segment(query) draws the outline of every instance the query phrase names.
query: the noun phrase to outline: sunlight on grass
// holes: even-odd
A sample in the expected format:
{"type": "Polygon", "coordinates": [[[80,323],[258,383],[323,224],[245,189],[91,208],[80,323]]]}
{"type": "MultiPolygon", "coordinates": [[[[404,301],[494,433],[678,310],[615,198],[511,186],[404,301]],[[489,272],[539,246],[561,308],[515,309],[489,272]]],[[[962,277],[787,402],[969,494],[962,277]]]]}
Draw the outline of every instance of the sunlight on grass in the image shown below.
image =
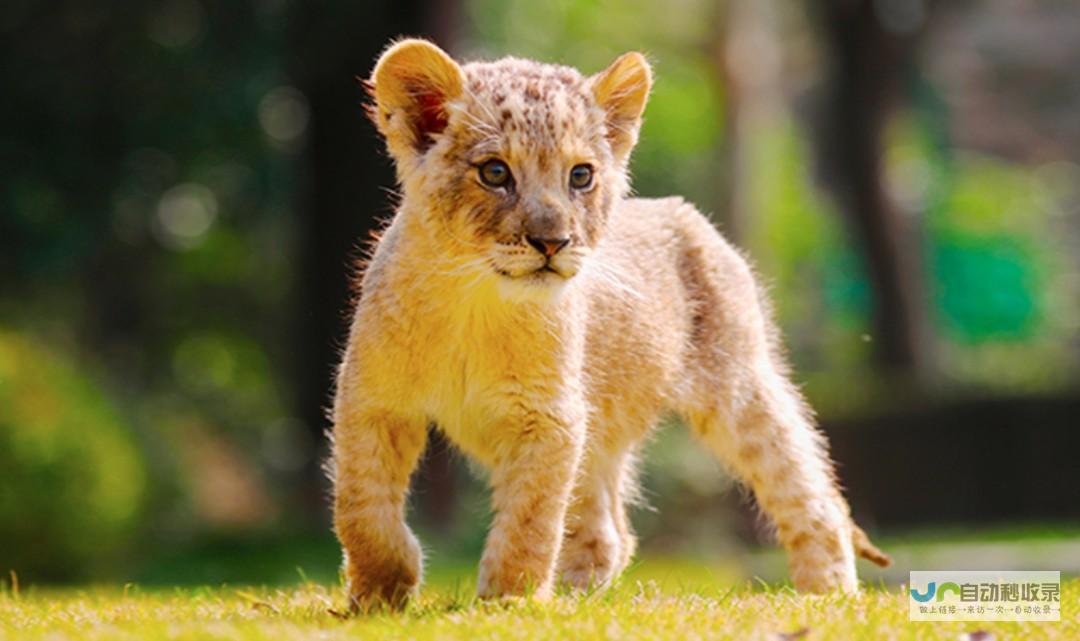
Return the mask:
{"type": "Polygon", "coordinates": [[[511,639],[779,639],[807,628],[804,639],[959,639],[965,632],[988,630],[998,639],[1061,640],[1080,638],[1077,603],[1080,598],[1080,579],[1063,585],[1063,621],[1059,623],[909,623],[906,599],[896,590],[869,589],[857,597],[838,596],[810,597],[797,595],[788,588],[764,588],[760,585],[724,583],[719,572],[676,563],[668,568],[666,583],[635,579],[633,571],[615,589],[582,596],[560,595],[547,604],[529,602],[506,604],[476,601],[471,582],[444,583],[442,577],[403,613],[386,613],[348,619],[340,617],[344,596],[339,588],[309,583],[286,589],[248,588],[207,588],[144,591],[136,586],[88,588],[84,590],[6,589],[0,596],[0,639],[105,639],[114,640],[192,639],[477,639],[488,638],[511,639]]]}

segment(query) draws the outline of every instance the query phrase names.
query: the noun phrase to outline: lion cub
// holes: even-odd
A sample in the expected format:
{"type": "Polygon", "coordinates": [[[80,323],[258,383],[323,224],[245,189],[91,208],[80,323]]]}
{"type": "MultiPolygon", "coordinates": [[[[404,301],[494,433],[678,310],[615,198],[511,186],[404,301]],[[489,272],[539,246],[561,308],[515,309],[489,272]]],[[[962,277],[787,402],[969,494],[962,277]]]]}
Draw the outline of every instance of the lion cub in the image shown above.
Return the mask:
{"type": "Polygon", "coordinates": [[[486,597],[523,594],[548,595],[556,578],[578,587],[610,582],[627,566],[636,548],[626,508],[635,491],[634,456],[662,412],[673,411],[684,418],[703,443],[753,490],[789,555],[791,575],[800,591],[857,590],[856,554],[883,565],[889,563],[853,522],[836,482],[824,441],[799,394],[787,378],[765,301],[746,262],[693,206],[678,198],[628,199],[627,167],[651,84],[651,70],[642,55],[628,52],[596,76],[582,76],[575,69],[510,58],[459,65],[431,42],[409,39],[393,44],[378,61],[370,82],[373,118],[395,161],[403,197],[366,270],[338,380],[334,410],[335,530],[343,546],[349,595],[355,607],[403,603],[421,579],[421,547],[403,519],[408,484],[432,423],[490,472],[495,517],[480,565],[479,593],[486,597]]]}

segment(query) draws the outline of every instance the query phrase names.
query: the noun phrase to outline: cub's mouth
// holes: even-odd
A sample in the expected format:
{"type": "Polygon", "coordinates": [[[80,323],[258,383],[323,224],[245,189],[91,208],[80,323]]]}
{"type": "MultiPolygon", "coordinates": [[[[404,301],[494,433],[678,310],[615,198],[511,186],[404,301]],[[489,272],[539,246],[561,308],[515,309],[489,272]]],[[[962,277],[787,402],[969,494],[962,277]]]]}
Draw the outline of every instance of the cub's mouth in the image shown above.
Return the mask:
{"type": "Polygon", "coordinates": [[[533,255],[509,254],[492,256],[489,265],[497,275],[508,281],[533,284],[555,284],[572,279],[580,270],[582,262],[577,255],[567,256],[560,254],[555,256],[545,257],[533,255]]]}
{"type": "Polygon", "coordinates": [[[558,279],[565,280],[573,276],[562,273],[550,264],[546,264],[536,269],[520,271],[516,273],[503,269],[495,269],[496,273],[503,277],[522,282],[542,281],[550,279],[558,279]]]}

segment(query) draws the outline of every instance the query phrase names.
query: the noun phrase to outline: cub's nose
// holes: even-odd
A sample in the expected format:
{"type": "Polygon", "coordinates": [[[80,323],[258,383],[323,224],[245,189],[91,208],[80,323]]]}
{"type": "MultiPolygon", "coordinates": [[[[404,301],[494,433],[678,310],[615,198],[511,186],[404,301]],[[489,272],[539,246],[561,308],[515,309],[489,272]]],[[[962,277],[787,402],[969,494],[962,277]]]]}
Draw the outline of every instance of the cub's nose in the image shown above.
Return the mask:
{"type": "Polygon", "coordinates": [[[525,235],[526,242],[546,257],[549,258],[553,256],[571,242],[569,238],[541,238],[525,235]]]}

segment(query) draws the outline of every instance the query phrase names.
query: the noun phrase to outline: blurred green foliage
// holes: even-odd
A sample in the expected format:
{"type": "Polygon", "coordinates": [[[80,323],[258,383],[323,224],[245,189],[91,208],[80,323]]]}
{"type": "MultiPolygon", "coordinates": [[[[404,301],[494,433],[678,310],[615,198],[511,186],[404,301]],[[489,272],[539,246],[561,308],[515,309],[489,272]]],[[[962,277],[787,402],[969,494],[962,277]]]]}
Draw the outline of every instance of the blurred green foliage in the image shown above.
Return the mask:
{"type": "Polygon", "coordinates": [[[935,329],[936,368],[956,385],[1006,392],[1033,391],[1045,392],[1066,387],[1076,375],[1076,361],[1068,348],[1080,320],[1076,296],[1067,218],[1063,216],[1074,188],[1052,163],[1021,163],[956,149],[938,132],[940,124],[933,121],[934,110],[918,109],[908,117],[896,119],[886,161],[896,199],[920,213],[926,285],[926,305],[935,329]]]}
{"type": "MultiPolygon", "coordinates": [[[[891,195],[915,226],[923,259],[923,302],[933,330],[934,373],[954,386],[1016,392],[1059,389],[1075,377],[1076,361],[1068,349],[1079,315],[1070,274],[1070,248],[1062,210],[1067,197],[1046,167],[1030,167],[968,152],[959,154],[933,138],[920,113],[897,118],[890,134],[885,167],[891,195]]],[[[814,405],[826,415],[870,410],[888,403],[889,389],[871,368],[869,324],[871,293],[863,264],[835,206],[815,185],[806,137],[787,116],[779,115],[751,142],[755,162],[749,187],[752,216],[744,241],[772,289],[785,337],[814,405]]]]}
{"type": "Polygon", "coordinates": [[[927,256],[932,313],[940,333],[941,349],[940,367],[947,376],[970,385],[1003,390],[1049,390],[1065,386],[1075,374],[1076,362],[1067,349],[1080,317],[1072,281],[1067,233],[1060,215],[1064,198],[1038,169],[965,153],[953,159],[936,179],[941,196],[929,199],[926,211],[927,256]]]}
{"type": "Polygon", "coordinates": [[[12,451],[0,442],[0,461],[17,456],[13,473],[0,472],[5,501],[0,512],[0,572],[14,567],[27,579],[68,576],[105,567],[111,552],[136,525],[151,533],[144,547],[169,544],[221,527],[206,512],[208,502],[220,518],[230,506],[209,501],[255,485],[262,506],[275,491],[287,494],[298,470],[313,458],[312,435],[290,413],[289,363],[293,353],[288,302],[293,294],[298,226],[290,210],[294,189],[292,159],[304,140],[308,117],[306,99],[289,86],[285,67],[287,7],[284,3],[205,3],[198,0],[166,0],[135,5],[107,0],[97,3],[6,3],[0,10],[0,75],[7,99],[0,106],[0,120],[10,124],[0,142],[0,326],[34,329],[33,334],[4,333],[4,350],[16,364],[5,370],[0,390],[23,404],[0,406],[4,442],[14,437],[31,450],[12,451]],[[56,417],[23,414],[34,397],[56,417]],[[244,482],[226,485],[225,470],[242,466],[244,482]],[[140,511],[131,502],[147,494],[152,497],[140,511]],[[132,433],[144,447],[132,450],[132,433]],[[109,391],[107,402],[93,380],[109,391]]]}
{"type": "Polygon", "coordinates": [[[143,499],[148,487],[144,460],[130,429],[103,393],[67,357],[26,335],[0,329],[0,524],[0,565],[37,579],[85,577],[117,561],[117,555],[138,530],[143,499]]]}

